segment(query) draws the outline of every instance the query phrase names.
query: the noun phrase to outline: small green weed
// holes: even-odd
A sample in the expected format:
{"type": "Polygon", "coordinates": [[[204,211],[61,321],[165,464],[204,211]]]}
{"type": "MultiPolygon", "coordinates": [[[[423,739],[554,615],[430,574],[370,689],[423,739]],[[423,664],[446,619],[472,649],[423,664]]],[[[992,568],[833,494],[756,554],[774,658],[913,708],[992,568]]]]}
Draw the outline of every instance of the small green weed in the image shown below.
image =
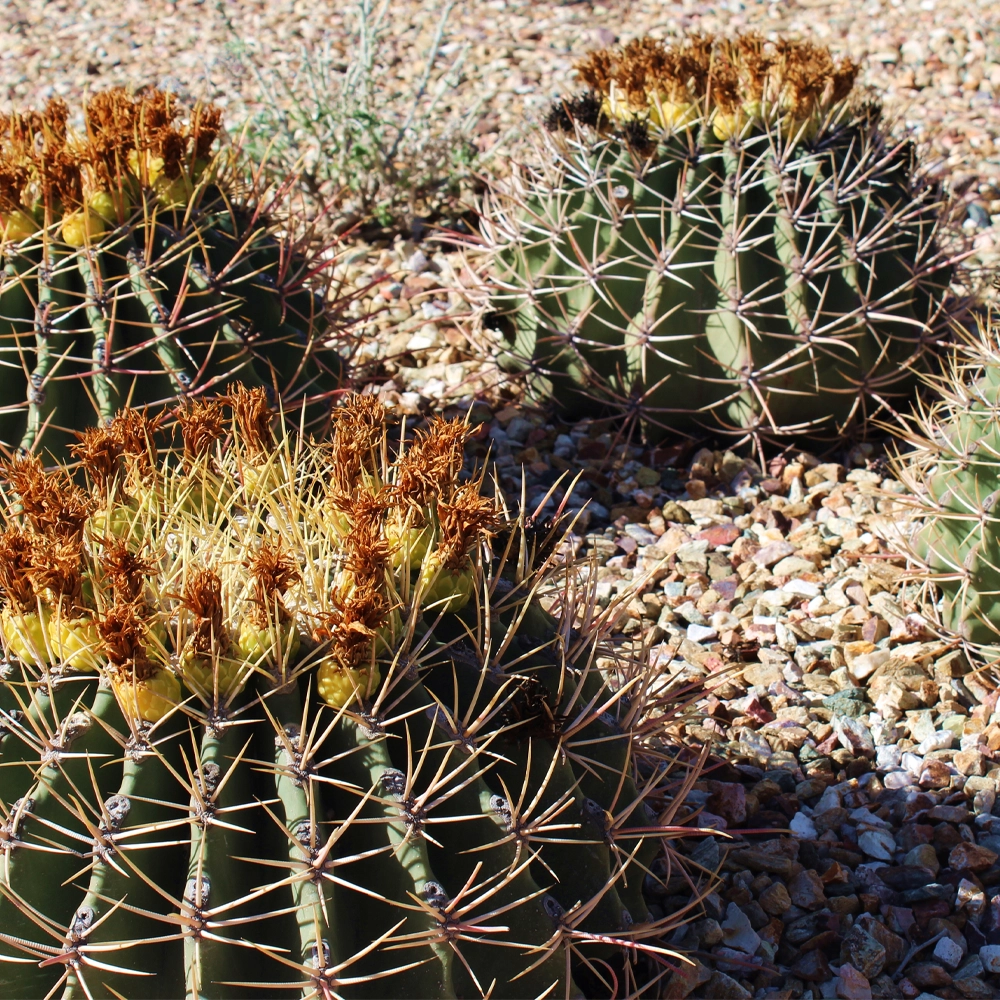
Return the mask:
{"type": "Polygon", "coordinates": [[[245,121],[245,149],[270,177],[282,179],[296,173],[311,214],[327,214],[340,231],[357,224],[409,231],[419,219],[433,218],[454,209],[476,166],[478,150],[471,140],[482,102],[461,108],[451,106],[449,99],[461,82],[468,45],[447,42],[447,25],[456,0],[445,3],[422,68],[391,16],[391,1],[358,0],[349,37],[306,47],[288,71],[267,65],[252,44],[234,38],[228,58],[254,77],[263,99],[245,121]],[[404,60],[418,63],[411,81],[402,80],[390,67],[404,60]]]}

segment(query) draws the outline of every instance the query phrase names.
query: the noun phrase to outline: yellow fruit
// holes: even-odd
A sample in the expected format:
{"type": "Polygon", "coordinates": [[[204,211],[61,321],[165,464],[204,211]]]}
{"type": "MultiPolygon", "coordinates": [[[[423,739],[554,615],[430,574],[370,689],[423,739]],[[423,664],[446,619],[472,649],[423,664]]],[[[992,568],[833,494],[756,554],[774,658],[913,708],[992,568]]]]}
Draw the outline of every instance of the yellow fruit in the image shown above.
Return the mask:
{"type": "Polygon", "coordinates": [[[144,153],[140,165],[139,153],[134,149],[129,151],[127,158],[128,165],[134,175],[150,186],[154,185],[163,173],[164,161],[162,157],[151,155],[148,151],[144,153]]]}
{"type": "Polygon", "coordinates": [[[331,528],[338,538],[347,538],[351,532],[351,526],[349,518],[346,513],[326,507],[324,513],[324,521],[329,528],[331,528]]]}
{"type": "Polygon", "coordinates": [[[17,613],[6,607],[0,614],[0,627],[9,652],[28,666],[40,667],[50,662],[47,644],[47,628],[50,612],[43,608],[40,614],[36,612],[17,613]]]}
{"type": "Polygon", "coordinates": [[[279,663],[288,664],[295,658],[300,646],[300,636],[294,621],[288,620],[277,626],[271,625],[259,628],[244,619],[240,628],[237,644],[246,661],[256,666],[261,665],[279,663]]]}
{"type": "Polygon", "coordinates": [[[472,566],[456,572],[442,566],[437,552],[428,556],[422,564],[418,581],[418,589],[422,588],[421,606],[433,613],[447,612],[452,613],[461,610],[470,600],[474,582],[474,576],[472,566]]]}
{"type": "Polygon", "coordinates": [[[698,108],[690,103],[677,103],[667,100],[661,100],[658,93],[654,93],[649,96],[650,105],[649,116],[651,123],[664,129],[677,130],[685,128],[697,121],[699,117],[698,108]]]}
{"type": "Polygon", "coordinates": [[[181,689],[179,680],[168,670],[161,669],[151,677],[139,682],[115,678],[114,687],[121,709],[125,715],[153,723],[157,722],[181,701],[181,689]]]}
{"type": "Polygon", "coordinates": [[[397,517],[389,520],[385,527],[385,536],[389,545],[392,568],[398,568],[408,561],[410,568],[418,567],[424,559],[432,541],[433,531],[431,524],[427,523],[422,527],[403,527],[403,521],[397,517]]]}
{"type": "Polygon", "coordinates": [[[268,495],[275,489],[282,485],[282,477],[279,467],[273,463],[259,466],[243,465],[241,471],[244,490],[249,497],[258,500],[268,495]]]}
{"type": "Polygon", "coordinates": [[[91,537],[98,540],[113,537],[123,540],[134,541],[138,542],[142,539],[143,533],[138,512],[128,507],[114,506],[109,510],[99,509],[92,514],[89,523],[91,537]]]}
{"type": "Polygon", "coordinates": [[[90,196],[88,202],[91,213],[97,216],[105,222],[115,225],[117,219],[117,206],[114,198],[109,192],[103,191],[98,191],[90,196]]]}
{"type": "Polygon", "coordinates": [[[612,81],[609,95],[602,101],[602,112],[608,117],[623,121],[627,121],[641,116],[645,114],[646,109],[630,103],[625,92],[619,89],[614,81],[612,81]]]}
{"type": "Polygon", "coordinates": [[[175,178],[169,178],[161,173],[152,183],[152,187],[156,191],[158,200],[164,207],[170,208],[179,207],[187,204],[193,192],[193,185],[190,178],[183,171],[175,178]]]}
{"type": "Polygon", "coordinates": [[[186,650],[180,658],[179,666],[182,679],[190,689],[204,698],[210,699],[214,697],[216,688],[215,671],[218,675],[218,694],[220,699],[225,700],[237,692],[245,682],[249,672],[244,671],[241,678],[241,663],[231,657],[208,658],[198,655],[193,650],[186,650]]]}
{"type": "Polygon", "coordinates": [[[101,216],[90,210],[85,211],[79,210],[68,214],[63,219],[61,232],[63,241],[73,247],[81,247],[103,235],[107,228],[107,224],[101,216]]]}
{"type": "Polygon", "coordinates": [[[743,112],[727,113],[717,111],[712,121],[713,131],[717,139],[724,141],[740,134],[744,121],[743,112]]]}
{"type": "Polygon", "coordinates": [[[3,239],[18,242],[30,237],[39,231],[39,227],[32,217],[19,209],[6,216],[0,216],[0,235],[3,239]]]}
{"type": "Polygon", "coordinates": [[[101,662],[96,651],[100,649],[100,636],[96,623],[90,618],[85,617],[73,618],[66,618],[57,613],[48,618],[47,629],[54,661],[77,670],[86,671],[97,671],[101,662]]]}
{"type": "Polygon", "coordinates": [[[323,661],[318,668],[317,677],[317,689],[320,696],[329,706],[339,709],[348,704],[352,699],[364,697],[371,693],[380,682],[381,676],[378,666],[355,668],[345,668],[332,658],[323,661]]]}

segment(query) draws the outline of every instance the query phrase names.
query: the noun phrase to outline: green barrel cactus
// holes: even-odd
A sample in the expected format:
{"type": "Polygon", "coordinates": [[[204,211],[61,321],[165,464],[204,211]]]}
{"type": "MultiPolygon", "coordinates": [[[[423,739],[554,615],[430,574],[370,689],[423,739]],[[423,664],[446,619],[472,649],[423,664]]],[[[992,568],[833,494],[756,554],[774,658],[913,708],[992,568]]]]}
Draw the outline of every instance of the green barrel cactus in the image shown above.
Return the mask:
{"type": "Polygon", "coordinates": [[[329,416],[332,394],[341,382],[341,356],[324,343],[335,331],[319,280],[329,263],[317,249],[286,235],[278,211],[280,196],[241,182],[244,171],[235,147],[216,148],[222,112],[213,106],[195,106],[185,120],[172,96],[154,90],[133,96],[115,89],[92,96],[84,111],[84,128],[77,133],[69,126],[67,105],[54,98],[43,111],[0,115],[0,247],[3,253],[0,297],[0,443],[7,449],[33,450],[64,459],[74,431],[111,418],[120,407],[150,405],[221,391],[235,379],[274,390],[289,413],[307,406],[306,422],[317,427],[329,416]]]}
{"type": "Polygon", "coordinates": [[[643,892],[677,868],[669,851],[672,788],[678,803],[699,773],[672,750],[666,730],[682,701],[637,662],[599,671],[608,617],[585,597],[556,620],[542,606],[567,568],[533,559],[537,540],[481,492],[483,476],[462,471],[467,424],[436,420],[400,448],[377,398],[352,397],[337,411],[333,441],[315,446],[274,432],[263,389],[236,386],[226,398],[189,401],[179,423],[184,445],[164,454],[152,419],[131,409],[83,435],[74,450],[88,488],[29,454],[4,465],[4,526],[0,534],[0,630],[6,655],[0,689],[0,994],[22,998],[411,997],[576,997],[641,992],[682,961],[662,940],[695,910],[652,918],[643,892]]]}
{"type": "Polygon", "coordinates": [[[922,359],[947,327],[946,293],[954,260],[939,237],[946,221],[939,192],[918,171],[911,142],[889,136],[877,107],[854,89],[858,66],[808,42],[776,41],[748,33],[733,40],[695,36],[671,46],[648,39],[592,54],[576,67],[588,91],[557,103],[547,117],[534,162],[493,185],[482,206],[482,230],[493,261],[489,322],[503,332],[501,364],[557,398],[574,417],[592,411],[595,400],[641,421],[652,440],[670,431],[708,431],[755,437],[839,435],[910,394],[922,359]]]}
{"type": "Polygon", "coordinates": [[[980,646],[1000,647],[1000,542],[996,502],[1000,492],[1000,352],[997,348],[997,329],[988,321],[980,324],[979,337],[966,337],[954,350],[950,372],[931,381],[939,397],[935,403],[904,420],[903,436],[913,447],[896,460],[896,475],[909,489],[903,502],[916,517],[903,541],[927,580],[935,583],[943,598],[941,620],[945,628],[980,646]]]}

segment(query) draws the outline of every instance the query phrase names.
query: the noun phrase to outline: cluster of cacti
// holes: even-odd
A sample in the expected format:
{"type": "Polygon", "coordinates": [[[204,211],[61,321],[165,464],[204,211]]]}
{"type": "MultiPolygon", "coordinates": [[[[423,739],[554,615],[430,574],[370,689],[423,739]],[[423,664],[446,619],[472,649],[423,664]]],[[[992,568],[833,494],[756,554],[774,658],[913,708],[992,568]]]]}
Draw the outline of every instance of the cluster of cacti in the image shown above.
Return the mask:
{"type": "Polygon", "coordinates": [[[650,920],[643,883],[662,874],[671,782],[689,787],[698,772],[681,769],[663,734],[679,703],[649,669],[625,660],[613,677],[598,668],[611,618],[585,593],[558,621],[543,610],[541,597],[564,573],[553,555],[537,560],[522,520],[511,522],[462,465],[469,425],[437,419],[410,439],[388,433],[383,405],[374,397],[352,397],[336,412],[333,442],[316,445],[275,433],[263,390],[238,386],[225,398],[188,402],[179,412],[180,447],[162,450],[162,426],[132,409],[83,434],[74,451],[88,486],[28,455],[5,463],[0,558],[1,633],[7,658],[0,688],[0,994],[27,997],[461,996],[562,997],[634,993],[670,974],[671,953],[660,938],[686,915],[650,920]]]}
{"type": "Polygon", "coordinates": [[[119,89],[94,95],[84,110],[85,128],[77,135],[68,124],[68,106],[54,98],[43,111],[0,115],[0,248],[4,254],[0,287],[0,444],[9,449],[45,451],[62,458],[75,430],[108,419],[122,406],[154,404],[221,390],[234,379],[280,391],[286,412],[313,401],[305,418],[310,425],[326,418],[341,375],[340,356],[322,341],[331,335],[331,312],[314,280],[330,263],[317,249],[283,235],[276,212],[279,199],[240,181],[244,171],[234,146],[212,153],[221,128],[221,110],[210,106],[196,106],[184,123],[175,99],[157,90],[132,96],[119,89]]]}
{"type": "Polygon", "coordinates": [[[741,436],[838,435],[909,394],[922,359],[947,326],[946,294],[955,257],[945,250],[940,230],[947,220],[937,188],[921,177],[910,140],[891,138],[878,108],[855,87],[858,66],[808,42],[767,41],[754,33],[733,39],[693,36],[673,46],[647,39],[592,54],[576,67],[589,91],[554,105],[533,162],[494,187],[483,204],[482,230],[493,255],[492,321],[504,334],[502,364],[558,398],[575,416],[593,408],[595,399],[624,414],[641,417],[651,439],[669,430],[708,429],[741,436]]]}
{"type": "Polygon", "coordinates": [[[897,461],[896,475],[909,489],[902,503],[920,518],[912,522],[916,530],[902,540],[923,569],[922,577],[935,583],[942,593],[942,625],[973,643],[993,647],[1000,646],[1000,521],[996,507],[1000,482],[1000,351],[997,346],[997,329],[988,322],[981,324],[978,338],[966,338],[954,351],[950,372],[932,380],[938,401],[907,418],[901,435],[913,448],[897,461]]]}

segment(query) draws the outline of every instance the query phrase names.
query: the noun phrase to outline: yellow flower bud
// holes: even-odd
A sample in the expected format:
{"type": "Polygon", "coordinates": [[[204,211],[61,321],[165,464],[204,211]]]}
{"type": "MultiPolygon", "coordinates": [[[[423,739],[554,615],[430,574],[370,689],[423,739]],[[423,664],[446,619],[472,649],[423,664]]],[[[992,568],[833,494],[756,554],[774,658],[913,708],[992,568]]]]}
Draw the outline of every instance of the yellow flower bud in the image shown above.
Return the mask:
{"type": "Polygon", "coordinates": [[[317,689],[320,696],[327,704],[336,709],[342,708],[354,699],[367,696],[374,690],[381,680],[381,676],[377,663],[369,667],[350,668],[344,667],[331,657],[320,663],[317,674],[317,689]]]}
{"type": "Polygon", "coordinates": [[[117,677],[113,681],[113,687],[123,714],[132,718],[154,723],[159,721],[175,706],[181,701],[181,690],[179,681],[169,670],[161,669],[151,677],[139,682],[117,677]]]}
{"type": "Polygon", "coordinates": [[[433,552],[422,563],[417,585],[422,595],[421,606],[433,613],[447,612],[452,613],[461,610],[470,600],[474,583],[474,573],[471,564],[465,569],[455,572],[442,565],[438,552],[433,552]]]}
{"type": "Polygon", "coordinates": [[[0,217],[0,235],[5,240],[19,242],[36,234],[40,227],[30,215],[20,210],[16,210],[8,215],[0,217]]]}
{"type": "Polygon", "coordinates": [[[67,618],[56,612],[47,620],[47,631],[55,661],[77,670],[86,671],[95,671],[99,668],[101,661],[97,653],[100,648],[100,635],[96,623],[90,617],[67,618]]]}
{"type": "Polygon", "coordinates": [[[300,646],[300,635],[294,621],[288,620],[275,627],[272,623],[260,629],[247,620],[241,623],[237,644],[246,661],[254,666],[281,664],[288,664],[295,658],[300,646]]]}
{"type": "Polygon", "coordinates": [[[216,689],[216,675],[219,700],[226,700],[241,689],[249,675],[249,671],[241,671],[243,664],[238,660],[230,656],[207,657],[199,655],[189,648],[179,658],[179,667],[182,678],[187,687],[202,697],[208,699],[214,698],[216,689]]]}
{"type": "Polygon", "coordinates": [[[36,612],[17,613],[5,607],[0,615],[0,631],[3,635],[8,651],[28,666],[41,667],[50,663],[50,655],[47,642],[47,628],[50,612],[43,608],[40,613],[36,612]]]}

